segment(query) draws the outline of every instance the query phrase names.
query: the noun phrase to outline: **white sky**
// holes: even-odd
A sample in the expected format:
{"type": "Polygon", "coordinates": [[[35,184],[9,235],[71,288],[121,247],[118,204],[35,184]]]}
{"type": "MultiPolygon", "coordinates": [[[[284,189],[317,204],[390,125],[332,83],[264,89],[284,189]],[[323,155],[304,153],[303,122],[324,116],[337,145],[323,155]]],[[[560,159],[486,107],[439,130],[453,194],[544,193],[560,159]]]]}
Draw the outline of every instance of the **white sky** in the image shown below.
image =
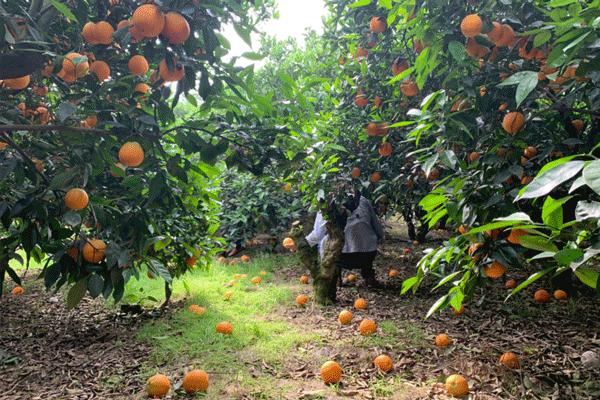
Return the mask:
{"type": "MultiPolygon", "coordinates": [[[[279,19],[275,19],[265,22],[257,28],[261,31],[276,37],[281,40],[291,37],[296,38],[299,43],[303,44],[303,35],[308,27],[320,33],[322,32],[322,18],[326,12],[326,8],[323,0],[277,0],[277,8],[279,11],[279,19]]],[[[226,26],[223,33],[230,42],[232,48],[230,52],[230,56],[238,56],[245,52],[251,51],[247,44],[237,35],[232,26],[226,26]]],[[[258,35],[253,35],[252,45],[255,51],[259,49],[258,35]]],[[[251,61],[246,64],[251,64],[251,61]]]]}

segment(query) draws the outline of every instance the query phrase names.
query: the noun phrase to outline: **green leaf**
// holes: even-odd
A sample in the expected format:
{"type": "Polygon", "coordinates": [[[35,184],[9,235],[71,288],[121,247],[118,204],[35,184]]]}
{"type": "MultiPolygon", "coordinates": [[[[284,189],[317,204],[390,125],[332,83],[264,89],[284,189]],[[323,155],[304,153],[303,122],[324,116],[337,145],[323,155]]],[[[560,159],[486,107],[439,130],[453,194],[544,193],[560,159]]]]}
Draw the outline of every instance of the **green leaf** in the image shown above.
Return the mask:
{"type": "Polygon", "coordinates": [[[566,202],[572,198],[572,196],[568,196],[564,198],[557,200],[554,199],[549,195],[544,202],[542,210],[542,220],[545,224],[549,226],[557,229],[561,227],[563,223],[563,214],[562,205],[566,202]]]}
{"type": "Polygon", "coordinates": [[[78,20],[69,7],[62,3],[58,0],[48,0],[52,5],[52,6],[69,20],[79,22],[78,20]]]}
{"type": "Polygon", "coordinates": [[[541,32],[537,34],[534,38],[533,45],[534,47],[538,47],[543,44],[550,40],[550,39],[552,35],[550,31],[551,30],[542,30],[541,32]]]}
{"type": "Polygon", "coordinates": [[[507,78],[496,86],[501,87],[518,85],[524,80],[528,80],[534,77],[537,82],[538,72],[532,71],[522,71],[514,74],[507,78]]]}
{"type": "Polygon", "coordinates": [[[600,160],[596,160],[591,162],[587,165],[583,171],[583,177],[587,185],[598,194],[600,194],[600,160]]]}
{"type": "Polygon", "coordinates": [[[434,288],[435,289],[436,289],[444,285],[454,278],[458,275],[462,273],[463,272],[459,270],[443,278],[434,288]]]}
{"type": "Polygon", "coordinates": [[[257,61],[264,59],[265,57],[264,55],[254,52],[245,52],[242,54],[242,58],[243,57],[250,60],[257,61]]]}
{"type": "Polygon", "coordinates": [[[558,252],[558,247],[548,239],[541,236],[526,235],[520,237],[519,242],[521,246],[531,249],[541,251],[545,251],[558,252]]]}
{"type": "Polygon", "coordinates": [[[600,273],[596,271],[586,268],[579,268],[574,271],[581,282],[594,289],[596,289],[600,273]]]}
{"type": "Polygon", "coordinates": [[[448,45],[448,49],[449,51],[456,61],[460,62],[466,59],[467,54],[465,48],[465,47],[462,43],[455,41],[451,41],[448,45]]]}
{"type": "Polygon", "coordinates": [[[87,291],[87,277],[78,281],[76,284],[72,286],[67,295],[67,301],[66,301],[68,309],[72,309],[76,307],[81,301],[85,295],[87,291]]]}
{"type": "Polygon", "coordinates": [[[90,276],[88,283],[88,290],[92,298],[96,298],[97,297],[102,293],[104,286],[104,282],[103,278],[99,275],[95,273],[90,276]]]}
{"type": "Polygon", "coordinates": [[[530,72],[526,77],[521,80],[517,87],[515,98],[517,103],[516,105],[518,108],[521,104],[527,97],[537,86],[539,81],[538,78],[538,73],[534,72],[530,72]]]}
{"type": "Polygon", "coordinates": [[[417,284],[418,280],[419,280],[417,276],[413,276],[413,277],[407,279],[403,281],[401,290],[401,294],[405,294],[406,293],[417,284]]]}
{"type": "Polygon", "coordinates": [[[554,258],[560,265],[565,266],[569,266],[573,262],[579,261],[583,257],[584,253],[581,249],[575,249],[567,248],[557,252],[554,256],[554,258]]]}
{"type": "Polygon", "coordinates": [[[428,318],[441,307],[443,306],[446,301],[447,301],[449,296],[447,295],[443,295],[445,296],[440,297],[431,307],[427,313],[426,318],[427,319],[428,318]]]}
{"type": "Polygon", "coordinates": [[[350,8],[356,8],[366,6],[371,4],[372,2],[372,0],[359,0],[347,6],[350,8]]]}
{"type": "MultiPolygon", "coordinates": [[[[551,192],[556,187],[575,176],[584,167],[585,163],[584,161],[571,161],[560,165],[559,165],[536,176],[532,182],[523,189],[522,189],[515,201],[523,199],[529,199],[544,196],[551,192]]],[[[598,185],[600,185],[600,166],[599,164],[598,177],[598,185]]]]}

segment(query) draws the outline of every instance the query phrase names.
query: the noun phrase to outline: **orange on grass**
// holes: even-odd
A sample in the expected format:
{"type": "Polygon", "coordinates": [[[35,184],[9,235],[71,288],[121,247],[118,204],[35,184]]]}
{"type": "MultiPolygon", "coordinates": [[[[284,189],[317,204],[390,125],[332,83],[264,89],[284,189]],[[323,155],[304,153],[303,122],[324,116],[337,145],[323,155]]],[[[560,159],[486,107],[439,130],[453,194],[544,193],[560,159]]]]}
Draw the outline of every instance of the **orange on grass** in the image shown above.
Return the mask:
{"type": "Polygon", "coordinates": [[[514,279],[510,279],[505,282],[505,288],[508,289],[513,289],[518,286],[516,285],[518,284],[516,280],[514,279]]]}
{"type": "Polygon", "coordinates": [[[493,263],[484,267],[484,273],[486,277],[493,279],[498,279],[502,277],[506,272],[506,267],[499,262],[498,261],[494,261],[493,263]]]}
{"type": "Polygon", "coordinates": [[[391,358],[387,355],[380,355],[375,358],[373,362],[376,367],[383,372],[387,373],[393,369],[393,362],[391,358]]]}
{"type": "Polygon", "coordinates": [[[12,290],[11,292],[13,296],[19,296],[23,294],[24,292],[24,288],[20,286],[15,286],[12,290]]]}
{"type": "Polygon", "coordinates": [[[483,26],[483,22],[481,18],[476,14],[472,14],[465,16],[461,22],[460,27],[461,31],[465,37],[471,38],[481,34],[483,26]]]}
{"type": "Polygon", "coordinates": [[[549,293],[544,289],[538,289],[534,294],[534,301],[539,304],[545,303],[549,302],[551,298],[549,293]]]}
{"type": "Polygon", "coordinates": [[[206,309],[196,304],[193,304],[188,307],[188,311],[194,314],[199,315],[203,315],[206,311],[206,309]]]}
{"type": "Polygon", "coordinates": [[[499,358],[500,363],[509,368],[513,369],[517,369],[520,367],[520,363],[518,357],[512,352],[506,352],[501,355],[500,360],[499,358]]]}
{"type": "Polygon", "coordinates": [[[247,255],[243,255],[240,257],[240,261],[244,263],[249,263],[250,261],[250,257],[247,255]]]}
{"type": "Polygon", "coordinates": [[[380,181],[381,179],[381,174],[379,172],[375,172],[370,175],[370,180],[372,183],[376,183],[380,181]]]}
{"type": "Polygon", "coordinates": [[[286,249],[290,250],[296,247],[296,245],[293,239],[289,237],[285,237],[282,243],[282,246],[286,249]]]}
{"type": "Polygon", "coordinates": [[[255,284],[256,285],[260,284],[262,282],[262,278],[258,276],[256,276],[251,279],[251,283],[255,284]]]}
{"type": "Polygon", "coordinates": [[[401,93],[406,96],[408,97],[412,97],[416,96],[419,92],[419,90],[417,86],[413,80],[412,79],[408,79],[408,80],[403,81],[400,86],[401,93]]]}
{"type": "Polygon", "coordinates": [[[357,276],[353,274],[348,274],[346,277],[346,281],[349,282],[356,282],[357,280],[357,276]]]}
{"type": "Polygon", "coordinates": [[[163,30],[165,25],[165,16],[158,6],[151,4],[145,4],[138,7],[134,12],[131,19],[131,23],[137,32],[144,37],[149,38],[157,37],[163,30]]]}
{"type": "Polygon", "coordinates": [[[555,299],[560,300],[566,300],[568,297],[568,293],[563,290],[562,290],[559,289],[554,291],[554,295],[555,299]]]}
{"type": "Polygon", "coordinates": [[[111,72],[110,67],[105,61],[95,61],[90,65],[89,72],[95,74],[98,80],[98,81],[102,82],[108,79],[109,79],[110,75],[111,72]]]}
{"type": "Polygon", "coordinates": [[[353,167],[351,171],[351,176],[356,179],[357,178],[359,178],[361,174],[361,169],[357,167],[353,167]]]}
{"type": "Polygon", "coordinates": [[[344,310],[342,311],[341,311],[338,317],[338,322],[343,325],[347,325],[348,324],[352,321],[353,315],[352,311],[344,310]]]}
{"type": "Polygon", "coordinates": [[[171,385],[168,377],[162,374],[156,374],[148,379],[146,387],[149,398],[164,398],[171,389],[171,385]]]}
{"type": "Polygon", "coordinates": [[[89,239],[84,245],[82,251],[84,260],[90,263],[98,263],[102,261],[105,257],[106,248],[106,244],[102,240],[98,239],[89,239]]]}
{"type": "Polygon", "coordinates": [[[196,369],[188,372],[184,377],[182,384],[182,387],[187,394],[194,394],[200,392],[206,392],[208,388],[209,384],[209,376],[205,371],[196,369]]]}
{"type": "Polygon", "coordinates": [[[388,277],[393,278],[397,277],[399,273],[396,269],[391,269],[388,273],[388,277]]]}
{"type": "Polygon", "coordinates": [[[377,325],[374,320],[368,319],[363,319],[359,325],[359,333],[364,336],[368,336],[374,334],[377,330],[377,325]]]}
{"type": "Polygon", "coordinates": [[[64,198],[64,202],[66,207],[71,210],[77,211],[86,208],[89,202],[89,198],[87,193],[84,189],[78,188],[74,188],[69,190],[66,194],[64,198]]]}
{"type": "Polygon", "coordinates": [[[386,142],[385,143],[381,143],[378,148],[378,153],[383,157],[387,157],[391,155],[393,151],[393,148],[391,144],[392,143],[386,142]]]}
{"type": "Polygon", "coordinates": [[[159,73],[161,78],[166,82],[173,82],[181,80],[185,74],[185,69],[183,65],[174,60],[174,64],[170,70],[165,59],[163,59],[159,64],[159,73]]]}
{"type": "Polygon", "coordinates": [[[302,275],[299,280],[300,280],[300,283],[304,284],[308,284],[309,282],[309,276],[305,275],[302,275]]]}
{"type": "Polygon", "coordinates": [[[232,334],[233,330],[233,326],[230,322],[224,321],[220,322],[216,325],[216,331],[221,334],[228,335],[232,334]]]}
{"type": "Polygon", "coordinates": [[[162,31],[162,35],[172,44],[182,44],[189,38],[190,34],[190,27],[186,19],[180,14],[176,12],[170,10],[165,16],[165,22],[164,27],[162,31]]]}
{"type": "Polygon", "coordinates": [[[503,129],[509,134],[513,135],[521,131],[525,124],[525,118],[523,114],[517,111],[513,111],[506,114],[503,119],[502,124],[503,129]]]}
{"type": "Polygon", "coordinates": [[[134,75],[142,76],[147,73],[149,69],[149,65],[145,57],[138,54],[131,57],[128,62],[128,68],[130,72],[134,75]]]}
{"type": "Polygon", "coordinates": [[[384,19],[380,17],[376,16],[373,16],[370,21],[370,28],[371,32],[376,33],[383,33],[386,29],[386,23],[384,19]]]}
{"type": "Polygon", "coordinates": [[[453,344],[453,341],[447,334],[443,333],[444,334],[440,334],[435,337],[435,345],[439,347],[445,347],[449,346],[453,344]]]}
{"type": "Polygon", "coordinates": [[[15,78],[11,78],[3,80],[2,83],[4,87],[15,90],[21,90],[26,88],[30,83],[30,75],[26,75],[21,77],[15,78]]]}
{"type": "Polygon", "coordinates": [[[223,298],[226,301],[230,301],[233,296],[234,292],[230,290],[229,290],[224,293],[223,298]]]}
{"type": "Polygon", "coordinates": [[[321,366],[320,371],[320,375],[323,380],[327,384],[335,384],[340,382],[342,377],[342,368],[337,362],[333,361],[327,361],[321,366]]]}
{"type": "Polygon", "coordinates": [[[363,310],[367,308],[368,306],[368,305],[367,301],[363,298],[359,298],[355,300],[354,304],[354,308],[355,308],[359,310],[363,310]]]}
{"type": "Polygon", "coordinates": [[[136,167],[142,164],[144,160],[144,150],[138,142],[126,142],[120,147],[118,154],[119,162],[128,167],[136,167]]]}
{"type": "Polygon", "coordinates": [[[464,305],[461,305],[460,309],[458,310],[452,307],[452,310],[454,314],[458,316],[462,315],[465,311],[465,309],[464,305]]]}
{"type": "Polygon", "coordinates": [[[144,83],[137,83],[135,87],[134,88],[134,92],[138,93],[147,94],[150,90],[151,89],[150,86],[144,83]]]}
{"type": "Polygon", "coordinates": [[[301,294],[296,297],[295,301],[297,305],[302,307],[306,305],[309,299],[309,297],[305,294],[301,294]]]}
{"type": "Polygon", "coordinates": [[[469,388],[467,380],[461,375],[455,374],[448,377],[445,382],[445,387],[448,394],[453,397],[461,397],[466,396],[469,392],[469,388]]]}
{"type": "Polygon", "coordinates": [[[512,229],[508,237],[507,236],[507,241],[513,244],[520,244],[520,237],[523,236],[527,235],[527,231],[520,229],[512,229]]]}

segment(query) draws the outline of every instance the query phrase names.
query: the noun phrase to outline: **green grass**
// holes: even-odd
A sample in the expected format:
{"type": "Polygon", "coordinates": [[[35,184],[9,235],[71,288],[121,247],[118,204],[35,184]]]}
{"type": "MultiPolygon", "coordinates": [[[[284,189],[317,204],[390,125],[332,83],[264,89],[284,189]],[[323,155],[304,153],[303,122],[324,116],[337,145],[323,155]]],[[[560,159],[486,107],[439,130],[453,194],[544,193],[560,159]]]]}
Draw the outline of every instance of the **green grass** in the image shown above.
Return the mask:
{"type": "MultiPolygon", "coordinates": [[[[214,377],[210,391],[214,393],[235,381],[246,390],[285,390],[284,386],[272,384],[273,376],[262,368],[265,364],[269,367],[280,368],[300,344],[318,339],[317,334],[302,331],[288,322],[278,313],[273,312],[279,305],[293,302],[293,296],[289,288],[273,282],[272,270],[296,261],[291,257],[261,256],[249,263],[232,266],[215,265],[207,270],[197,270],[174,282],[173,301],[182,300],[186,306],[169,318],[148,323],[138,331],[138,338],[151,344],[153,348],[145,373],[149,375],[159,370],[182,370],[191,366],[203,369],[214,377]],[[235,326],[232,336],[224,336],[215,332],[215,325],[221,321],[229,321],[235,326]],[[204,315],[198,316],[189,312],[186,308],[191,304],[198,304],[208,309],[204,315]],[[231,288],[224,286],[236,274],[247,274],[247,278],[241,280],[231,288]],[[261,271],[268,272],[259,286],[250,283],[251,277],[260,276],[261,271]],[[233,297],[228,301],[224,301],[224,292],[233,291],[233,297]]],[[[127,286],[125,297],[151,297],[163,299],[163,282],[157,279],[151,280],[142,273],[143,279],[130,281],[127,286]]]]}

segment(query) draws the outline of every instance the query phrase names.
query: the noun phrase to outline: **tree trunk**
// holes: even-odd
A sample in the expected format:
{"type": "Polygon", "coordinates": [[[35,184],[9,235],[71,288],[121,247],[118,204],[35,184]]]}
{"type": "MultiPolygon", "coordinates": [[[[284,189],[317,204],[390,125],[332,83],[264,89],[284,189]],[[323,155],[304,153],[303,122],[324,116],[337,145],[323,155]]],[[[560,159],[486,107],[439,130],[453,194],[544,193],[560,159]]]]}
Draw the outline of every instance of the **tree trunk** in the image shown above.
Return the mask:
{"type": "Polygon", "coordinates": [[[0,298],[1,298],[3,293],[4,283],[5,278],[6,268],[8,264],[8,259],[4,259],[0,260],[0,298]]]}
{"type": "Polygon", "coordinates": [[[413,220],[413,214],[411,209],[403,208],[401,213],[402,213],[403,218],[407,226],[408,233],[409,239],[413,241],[418,239],[417,238],[415,226],[413,220]]]}
{"type": "Polygon", "coordinates": [[[165,301],[162,305],[161,308],[162,308],[166,307],[169,303],[171,298],[172,293],[172,289],[169,283],[165,281],[165,301]]]}

